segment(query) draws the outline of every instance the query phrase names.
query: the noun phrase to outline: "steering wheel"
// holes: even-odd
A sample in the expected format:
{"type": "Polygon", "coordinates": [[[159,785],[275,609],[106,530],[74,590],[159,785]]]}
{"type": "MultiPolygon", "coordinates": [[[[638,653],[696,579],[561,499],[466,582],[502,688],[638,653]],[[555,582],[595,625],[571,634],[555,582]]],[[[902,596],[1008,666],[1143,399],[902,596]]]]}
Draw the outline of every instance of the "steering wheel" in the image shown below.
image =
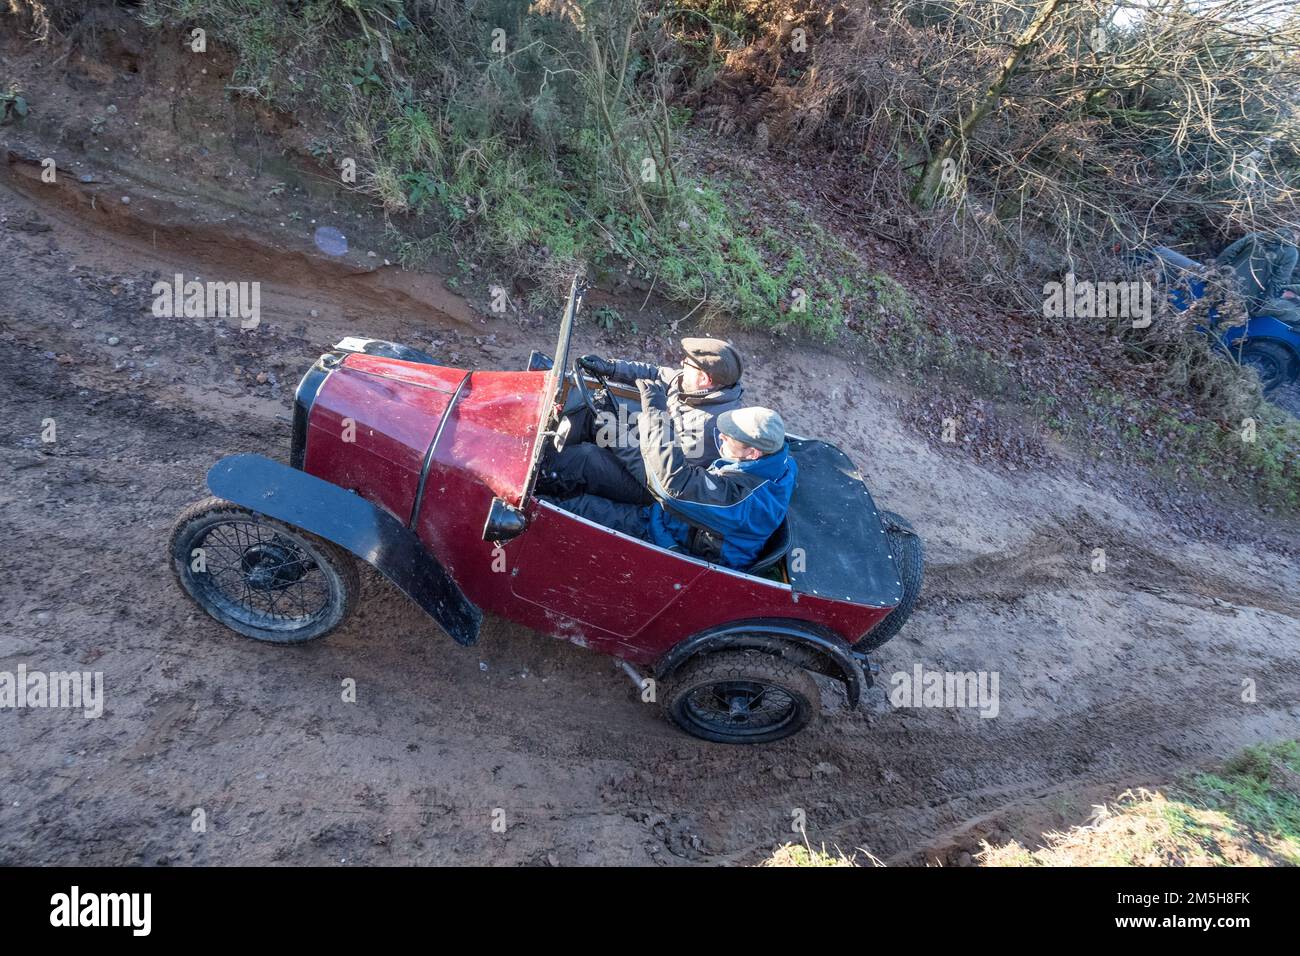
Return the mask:
{"type": "MultiPolygon", "coordinates": [[[[590,414],[593,425],[600,420],[594,397],[585,380],[584,371],[575,361],[571,375],[574,388],[582,404],[590,414]]],[[[552,442],[556,451],[562,451],[567,443],[572,430],[572,418],[562,410],[552,442]]],[[[593,374],[597,379],[608,396],[607,385],[603,377],[593,374]]]]}
{"type": "MultiPolygon", "coordinates": [[[[575,359],[572,375],[575,387],[583,403],[591,413],[593,422],[597,419],[598,413],[593,396],[585,380],[584,370],[579,366],[575,359]]],[[[604,380],[596,376],[601,385],[605,386],[604,380]]]]}

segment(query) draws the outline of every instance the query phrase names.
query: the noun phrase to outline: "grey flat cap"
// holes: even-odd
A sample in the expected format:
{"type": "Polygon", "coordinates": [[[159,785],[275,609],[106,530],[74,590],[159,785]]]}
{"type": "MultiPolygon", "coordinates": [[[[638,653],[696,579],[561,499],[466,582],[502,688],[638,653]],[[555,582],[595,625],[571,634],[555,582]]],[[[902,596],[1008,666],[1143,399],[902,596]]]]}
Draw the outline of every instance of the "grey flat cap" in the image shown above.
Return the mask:
{"type": "Polygon", "coordinates": [[[764,407],[752,406],[722,413],[717,420],[717,427],[721,433],[768,454],[779,451],[785,445],[785,432],[783,420],[777,412],[764,407]]]}

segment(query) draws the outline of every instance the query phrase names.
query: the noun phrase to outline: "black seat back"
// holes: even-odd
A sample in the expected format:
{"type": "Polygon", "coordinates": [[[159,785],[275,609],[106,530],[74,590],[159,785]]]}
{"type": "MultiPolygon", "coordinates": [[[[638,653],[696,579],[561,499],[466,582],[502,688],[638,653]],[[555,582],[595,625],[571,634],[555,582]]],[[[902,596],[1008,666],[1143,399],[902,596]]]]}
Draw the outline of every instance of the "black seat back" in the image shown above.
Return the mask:
{"type": "Polygon", "coordinates": [[[788,522],[784,519],[767,541],[755,562],[747,569],[747,573],[758,574],[772,567],[785,558],[791,547],[791,540],[788,522]]]}

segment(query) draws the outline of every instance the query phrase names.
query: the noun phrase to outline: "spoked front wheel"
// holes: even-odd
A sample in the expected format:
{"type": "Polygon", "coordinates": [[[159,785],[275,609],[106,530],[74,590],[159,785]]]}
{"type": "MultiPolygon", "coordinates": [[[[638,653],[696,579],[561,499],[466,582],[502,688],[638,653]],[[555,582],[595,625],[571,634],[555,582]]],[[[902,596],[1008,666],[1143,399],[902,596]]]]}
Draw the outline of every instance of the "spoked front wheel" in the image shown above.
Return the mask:
{"type": "Polygon", "coordinates": [[[242,635],[271,643],[294,644],[322,637],[343,622],[354,607],[359,591],[359,579],[353,557],[337,546],[284,523],[216,498],[210,498],[184,510],[173,525],[169,551],[172,567],[182,589],[209,615],[242,635]]]}
{"type": "Polygon", "coordinates": [[[688,733],[706,740],[724,743],[767,743],[787,737],[803,729],[820,714],[820,695],[815,682],[808,672],[783,659],[760,651],[734,650],[708,654],[687,663],[672,679],[664,704],[671,719],[688,733]]]}

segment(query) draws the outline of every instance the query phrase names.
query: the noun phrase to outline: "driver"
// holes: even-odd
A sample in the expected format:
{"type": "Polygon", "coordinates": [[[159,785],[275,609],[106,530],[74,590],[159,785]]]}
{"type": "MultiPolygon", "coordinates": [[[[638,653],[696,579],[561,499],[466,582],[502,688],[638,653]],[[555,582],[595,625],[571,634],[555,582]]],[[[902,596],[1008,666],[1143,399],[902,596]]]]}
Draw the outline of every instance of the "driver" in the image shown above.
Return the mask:
{"type": "MultiPolygon", "coordinates": [[[[684,354],[680,367],[661,367],[648,363],[606,359],[594,354],[579,358],[576,365],[614,383],[633,384],[642,379],[654,381],[664,386],[672,430],[686,458],[697,464],[707,464],[719,456],[717,416],[740,407],[744,389],[739,383],[743,362],[732,344],[716,338],[682,338],[681,343],[684,354]]],[[[619,421],[616,428],[597,427],[595,441],[571,439],[560,452],[550,451],[538,479],[539,491],[560,498],[586,493],[629,504],[649,504],[652,499],[646,485],[646,473],[638,442],[635,412],[625,422],[619,421]]],[[[574,437],[587,432],[586,418],[574,421],[574,437]]]]}
{"type": "Polygon", "coordinates": [[[642,379],[637,382],[642,401],[640,424],[640,453],[654,503],[647,506],[612,501],[588,493],[558,502],[559,506],[588,519],[663,547],[682,550],[706,560],[741,570],[748,569],[785,518],[796,483],[797,466],[787,447],[782,419],[777,412],[761,407],[746,407],[718,415],[717,428],[721,436],[720,458],[707,466],[688,462],[680,446],[668,433],[669,410],[667,390],[659,380],[642,379]]]}

